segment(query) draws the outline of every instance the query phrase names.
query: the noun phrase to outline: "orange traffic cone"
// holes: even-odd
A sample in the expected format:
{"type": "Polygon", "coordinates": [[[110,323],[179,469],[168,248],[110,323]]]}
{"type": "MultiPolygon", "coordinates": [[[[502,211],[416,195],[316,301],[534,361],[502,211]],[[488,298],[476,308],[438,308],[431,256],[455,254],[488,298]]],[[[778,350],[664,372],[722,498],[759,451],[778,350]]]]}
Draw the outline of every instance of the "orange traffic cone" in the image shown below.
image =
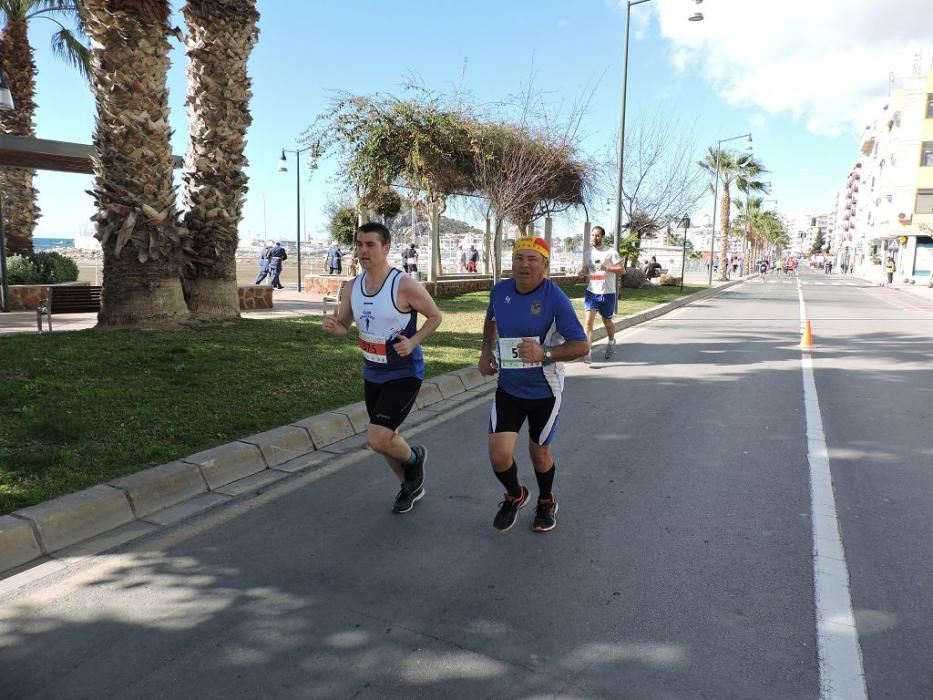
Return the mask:
{"type": "Polygon", "coordinates": [[[814,346],[812,333],[810,321],[806,319],[802,339],[800,345],[801,349],[809,349],[814,346]]]}

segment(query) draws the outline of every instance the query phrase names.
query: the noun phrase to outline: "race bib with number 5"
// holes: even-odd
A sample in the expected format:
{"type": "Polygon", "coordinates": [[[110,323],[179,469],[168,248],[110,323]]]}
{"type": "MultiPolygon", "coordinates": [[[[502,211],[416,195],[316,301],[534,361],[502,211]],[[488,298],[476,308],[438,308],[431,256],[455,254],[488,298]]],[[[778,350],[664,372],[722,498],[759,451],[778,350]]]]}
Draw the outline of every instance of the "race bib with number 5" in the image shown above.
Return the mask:
{"type": "Polygon", "coordinates": [[[500,369],[519,369],[540,367],[543,365],[539,362],[525,362],[519,357],[518,346],[524,341],[528,341],[538,343],[538,339],[533,337],[519,338],[499,338],[498,342],[499,356],[499,363],[500,369]]]}

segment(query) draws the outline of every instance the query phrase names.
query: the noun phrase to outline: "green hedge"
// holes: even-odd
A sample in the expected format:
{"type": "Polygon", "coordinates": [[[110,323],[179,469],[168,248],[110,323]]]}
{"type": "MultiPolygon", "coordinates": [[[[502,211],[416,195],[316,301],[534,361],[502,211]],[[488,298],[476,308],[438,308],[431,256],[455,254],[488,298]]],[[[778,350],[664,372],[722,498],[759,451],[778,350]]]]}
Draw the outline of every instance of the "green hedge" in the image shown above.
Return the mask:
{"type": "Polygon", "coordinates": [[[79,273],[78,267],[74,260],[55,252],[36,252],[24,255],[13,255],[8,260],[8,284],[21,285],[59,283],[77,281],[79,273]]]}

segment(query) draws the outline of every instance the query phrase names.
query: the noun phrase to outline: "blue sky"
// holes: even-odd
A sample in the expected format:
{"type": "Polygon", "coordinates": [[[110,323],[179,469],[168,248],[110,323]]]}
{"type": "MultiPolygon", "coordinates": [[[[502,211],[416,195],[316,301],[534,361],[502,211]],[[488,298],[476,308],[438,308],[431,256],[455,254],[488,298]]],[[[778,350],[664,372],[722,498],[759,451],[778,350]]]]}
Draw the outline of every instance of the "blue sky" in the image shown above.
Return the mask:
{"type": "MultiPolygon", "coordinates": [[[[434,90],[459,87],[473,93],[478,101],[493,101],[518,92],[534,70],[536,86],[556,103],[581,97],[586,85],[596,85],[584,122],[587,149],[601,151],[610,145],[619,124],[625,6],[606,0],[477,0],[467,3],[444,0],[346,0],[340,3],[293,0],[259,0],[260,38],[250,63],[254,94],[247,150],[250,184],[240,237],[295,239],[294,155],[289,158],[289,174],[276,172],[281,147],[293,148],[299,135],[326,106],[331,91],[401,93],[403,80],[412,75],[434,90]]],[[[761,0],[706,0],[700,8],[707,20],[694,24],[685,19],[696,7],[691,0],[660,0],[634,7],[629,65],[628,120],[662,111],[694,131],[698,156],[718,139],[753,131],[756,154],[771,171],[772,193],[784,214],[827,210],[856,156],[859,116],[887,89],[889,72],[908,71],[915,54],[930,45],[919,29],[933,17],[926,0],[902,0],[886,10],[867,0],[824,0],[812,32],[800,23],[814,3],[788,0],[779,5],[761,0]]],[[[93,134],[94,104],[88,89],[75,71],[53,56],[49,47],[52,23],[37,20],[30,31],[38,68],[38,137],[89,143],[93,134]]],[[[36,235],[68,237],[92,230],[91,177],[41,172],[37,180],[43,214],[36,235]]],[[[326,164],[309,179],[302,174],[302,198],[307,214],[305,229],[310,237],[324,237],[322,206],[337,189],[332,165],[326,164]]],[[[175,154],[185,153],[185,54],[175,41],[169,82],[175,154]]],[[[711,200],[699,206],[693,218],[701,222],[712,206],[711,200]]],[[[575,216],[558,223],[558,229],[578,229],[575,216]]]]}

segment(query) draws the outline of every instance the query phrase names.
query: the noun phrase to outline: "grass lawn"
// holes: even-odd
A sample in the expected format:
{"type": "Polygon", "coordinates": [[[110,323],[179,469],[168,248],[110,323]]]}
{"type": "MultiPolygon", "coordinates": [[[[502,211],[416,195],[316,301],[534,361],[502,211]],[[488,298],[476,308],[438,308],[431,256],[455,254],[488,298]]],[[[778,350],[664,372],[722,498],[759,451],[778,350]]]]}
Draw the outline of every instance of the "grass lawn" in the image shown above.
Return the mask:
{"type": "MultiPolygon", "coordinates": [[[[362,372],[354,334],[340,343],[322,332],[318,316],[297,319],[243,320],[223,326],[195,327],[181,331],[75,331],[48,335],[12,334],[0,338],[0,514],[8,512],[322,412],[361,399],[362,372]]],[[[429,377],[476,363],[488,293],[482,292],[439,301],[446,320],[424,349],[429,377]]],[[[628,315],[680,296],[679,287],[652,287],[624,292],[620,312],[628,315]]],[[[582,316],[583,284],[566,288],[582,316]]],[[[702,289],[685,286],[685,294],[702,289]]]]}

